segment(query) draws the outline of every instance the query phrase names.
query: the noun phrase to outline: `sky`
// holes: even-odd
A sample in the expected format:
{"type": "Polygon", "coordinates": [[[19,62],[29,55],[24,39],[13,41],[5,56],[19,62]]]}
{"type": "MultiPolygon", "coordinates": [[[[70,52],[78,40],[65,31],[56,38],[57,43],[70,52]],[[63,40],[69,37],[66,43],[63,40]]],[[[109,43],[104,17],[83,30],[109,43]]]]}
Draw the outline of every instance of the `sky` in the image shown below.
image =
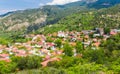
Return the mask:
{"type": "Polygon", "coordinates": [[[79,1],[81,0],[0,0],[0,14],[3,14],[10,11],[22,10],[32,8],[37,8],[44,5],[61,5],[72,2],[79,1]]]}

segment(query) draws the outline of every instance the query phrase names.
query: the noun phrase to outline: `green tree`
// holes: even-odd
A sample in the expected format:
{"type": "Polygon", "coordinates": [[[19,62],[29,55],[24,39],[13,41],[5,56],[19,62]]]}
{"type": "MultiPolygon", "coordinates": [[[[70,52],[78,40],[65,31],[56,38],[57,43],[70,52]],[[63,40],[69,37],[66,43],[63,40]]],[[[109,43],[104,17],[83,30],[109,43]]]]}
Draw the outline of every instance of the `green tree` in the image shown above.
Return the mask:
{"type": "Polygon", "coordinates": [[[42,59],[42,58],[38,56],[32,56],[30,57],[26,57],[27,61],[27,64],[26,65],[28,69],[33,69],[41,67],[40,61],[41,63],[42,59]]]}
{"type": "Polygon", "coordinates": [[[41,67],[40,61],[41,63],[42,59],[42,58],[38,56],[28,56],[26,57],[12,57],[12,61],[16,63],[17,64],[17,68],[21,70],[28,69],[33,69],[41,67]]]}
{"type": "Polygon", "coordinates": [[[8,63],[9,62],[0,61],[0,74],[4,74],[14,72],[16,68],[16,63],[12,62],[8,63]]]}
{"type": "Polygon", "coordinates": [[[55,45],[56,43],[58,48],[59,47],[60,49],[62,42],[60,39],[56,39],[55,41],[55,45]]]}
{"type": "Polygon", "coordinates": [[[105,34],[109,34],[110,32],[110,28],[106,28],[108,27],[104,28],[104,32],[105,34]]]}
{"type": "Polygon", "coordinates": [[[114,50],[120,50],[120,35],[118,33],[118,35],[110,37],[109,39],[102,44],[103,47],[111,52],[114,50]]]}
{"type": "Polygon", "coordinates": [[[87,59],[91,62],[95,62],[99,64],[103,64],[105,61],[106,57],[105,56],[105,52],[101,49],[97,50],[91,50],[87,51],[89,50],[84,51],[83,56],[84,54],[83,58],[86,59],[87,59]]]}
{"type": "Polygon", "coordinates": [[[71,46],[67,43],[65,43],[63,48],[65,53],[65,55],[70,56],[74,55],[73,54],[73,50],[72,46],[71,46]]]}
{"type": "Polygon", "coordinates": [[[79,53],[83,50],[83,46],[81,42],[77,42],[76,46],[75,49],[76,47],[76,52],[79,53]]]}

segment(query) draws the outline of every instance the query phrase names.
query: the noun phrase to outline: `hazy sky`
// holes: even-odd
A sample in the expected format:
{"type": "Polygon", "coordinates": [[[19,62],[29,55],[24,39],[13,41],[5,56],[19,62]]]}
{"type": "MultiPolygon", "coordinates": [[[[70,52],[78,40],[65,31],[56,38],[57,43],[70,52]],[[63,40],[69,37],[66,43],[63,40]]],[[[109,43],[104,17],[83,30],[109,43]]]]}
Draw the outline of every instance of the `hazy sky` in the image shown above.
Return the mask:
{"type": "Polygon", "coordinates": [[[10,11],[21,10],[31,8],[37,8],[44,5],[60,5],[72,2],[79,1],[81,0],[0,0],[0,14],[6,13],[6,12],[10,11]]]}

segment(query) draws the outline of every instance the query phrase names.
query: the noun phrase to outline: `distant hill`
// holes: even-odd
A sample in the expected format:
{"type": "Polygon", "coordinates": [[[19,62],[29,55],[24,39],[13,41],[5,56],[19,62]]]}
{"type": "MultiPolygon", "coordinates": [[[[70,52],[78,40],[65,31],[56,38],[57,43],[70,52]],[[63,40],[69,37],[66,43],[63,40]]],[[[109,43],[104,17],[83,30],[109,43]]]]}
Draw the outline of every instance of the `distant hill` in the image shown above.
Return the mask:
{"type": "Polygon", "coordinates": [[[13,13],[15,12],[7,12],[7,13],[0,15],[1,18],[13,13]]]}
{"type": "Polygon", "coordinates": [[[90,7],[98,9],[103,8],[109,7],[120,3],[120,0],[97,0],[96,2],[88,4],[88,7],[92,8],[90,7]]]}

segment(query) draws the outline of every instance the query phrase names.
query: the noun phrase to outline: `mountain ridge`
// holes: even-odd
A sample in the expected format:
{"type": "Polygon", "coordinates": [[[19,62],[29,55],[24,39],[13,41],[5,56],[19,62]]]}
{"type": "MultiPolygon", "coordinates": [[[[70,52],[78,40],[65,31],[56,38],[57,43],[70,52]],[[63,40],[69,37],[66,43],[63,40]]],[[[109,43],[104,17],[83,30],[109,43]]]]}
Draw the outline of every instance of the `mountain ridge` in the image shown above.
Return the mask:
{"type": "Polygon", "coordinates": [[[103,8],[110,7],[114,5],[119,3],[120,1],[116,0],[116,1],[109,0],[111,1],[108,2],[113,4],[109,6],[108,4],[108,6],[102,5],[100,5],[104,3],[107,1],[101,0],[82,0],[84,1],[80,1],[67,4],[63,5],[47,5],[40,8],[34,9],[30,9],[18,11],[13,12],[13,13],[11,12],[7,14],[4,15],[3,18],[0,19],[0,29],[3,29],[3,31],[13,31],[18,30],[29,31],[27,30],[31,31],[36,30],[36,25],[39,28],[46,25],[54,24],[56,23],[61,19],[74,13],[86,11],[95,10],[98,8],[98,9],[103,8]],[[41,21],[41,18],[44,18],[45,21],[41,21]],[[96,4],[98,4],[98,6],[93,6],[96,4]],[[42,24],[42,26],[39,25],[42,24]],[[28,28],[29,26],[30,28],[30,29],[28,28]],[[16,27],[17,25],[17,29],[16,27]],[[7,16],[8,15],[10,16],[7,16]],[[44,25],[43,24],[44,22],[44,25]]]}
{"type": "Polygon", "coordinates": [[[119,29],[120,27],[120,16],[119,18],[120,14],[120,4],[114,6],[113,7],[101,9],[94,11],[87,11],[82,13],[82,12],[75,13],[66,17],[63,18],[56,23],[56,24],[48,26],[45,27],[36,31],[36,33],[45,33],[43,34],[49,33],[53,33],[61,30],[62,31],[71,31],[76,30],[74,31],[88,30],[96,28],[104,28],[119,29]]]}

